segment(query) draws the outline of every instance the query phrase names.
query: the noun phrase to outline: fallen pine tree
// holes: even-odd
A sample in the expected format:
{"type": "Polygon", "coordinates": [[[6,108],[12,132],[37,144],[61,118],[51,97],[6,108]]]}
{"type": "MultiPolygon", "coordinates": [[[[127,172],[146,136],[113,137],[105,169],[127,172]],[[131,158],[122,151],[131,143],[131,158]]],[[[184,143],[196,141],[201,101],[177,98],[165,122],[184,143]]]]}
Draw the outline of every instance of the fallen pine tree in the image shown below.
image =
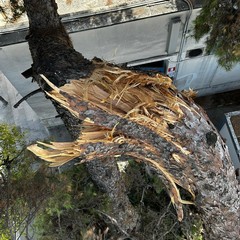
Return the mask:
{"type": "Polygon", "coordinates": [[[46,93],[52,100],[71,113],[73,117],[82,120],[81,135],[74,142],[52,142],[48,144],[40,142],[27,148],[41,158],[50,162],[52,166],[60,166],[76,158],[81,162],[88,162],[95,159],[104,159],[111,156],[113,161],[117,161],[120,156],[131,156],[137,161],[144,162],[159,172],[177,212],[179,222],[184,218],[182,204],[194,204],[200,213],[204,224],[206,239],[239,239],[239,189],[232,164],[225,144],[203,110],[191,100],[192,91],[181,93],[176,90],[170,78],[158,74],[153,76],[108,64],[100,60],[96,59],[92,61],[94,68],[90,76],[80,79],[73,80],[61,87],[57,87],[43,75],[40,76],[50,89],[46,93]],[[191,194],[193,200],[189,201],[182,199],[179,190],[180,186],[191,194]]]}
{"type": "MultiPolygon", "coordinates": [[[[128,199],[125,187],[116,165],[116,161],[123,156],[131,156],[137,161],[143,162],[155,169],[164,183],[178,214],[178,219],[182,220],[184,216],[182,209],[183,204],[194,204],[202,219],[204,226],[204,234],[206,239],[239,239],[240,194],[239,187],[229,155],[225,144],[216,130],[202,109],[193,102],[188,93],[179,93],[172,84],[169,78],[158,75],[153,76],[117,67],[98,60],[89,61],[73,48],[73,44],[62,24],[57,11],[57,5],[54,0],[24,0],[23,3],[29,19],[29,32],[27,39],[33,61],[31,72],[33,79],[52,101],[74,141],[67,143],[39,143],[28,148],[35,154],[48,161],[54,166],[59,166],[75,159],[79,162],[85,162],[89,173],[96,184],[109,195],[113,203],[113,209],[111,217],[123,231],[132,236],[132,232],[137,230],[139,219],[138,212],[128,199]],[[186,200],[181,197],[179,188],[183,188],[190,193],[191,199],[186,200]]],[[[16,7],[16,0],[12,7],[16,7]]]]}

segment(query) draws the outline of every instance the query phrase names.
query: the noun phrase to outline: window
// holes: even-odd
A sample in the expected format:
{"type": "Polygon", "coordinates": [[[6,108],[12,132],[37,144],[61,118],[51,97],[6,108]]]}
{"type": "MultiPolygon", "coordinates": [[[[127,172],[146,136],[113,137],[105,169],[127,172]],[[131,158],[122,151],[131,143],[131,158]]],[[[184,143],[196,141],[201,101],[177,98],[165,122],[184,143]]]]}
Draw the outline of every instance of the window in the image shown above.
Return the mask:
{"type": "Polygon", "coordinates": [[[148,72],[149,71],[155,72],[166,73],[167,66],[167,62],[169,61],[166,60],[163,60],[159,61],[153,62],[137,65],[133,67],[134,69],[148,72]]]}
{"type": "Polygon", "coordinates": [[[196,49],[188,50],[186,54],[187,59],[188,58],[192,58],[200,56],[204,55],[203,54],[204,49],[202,48],[198,48],[196,49]]]}

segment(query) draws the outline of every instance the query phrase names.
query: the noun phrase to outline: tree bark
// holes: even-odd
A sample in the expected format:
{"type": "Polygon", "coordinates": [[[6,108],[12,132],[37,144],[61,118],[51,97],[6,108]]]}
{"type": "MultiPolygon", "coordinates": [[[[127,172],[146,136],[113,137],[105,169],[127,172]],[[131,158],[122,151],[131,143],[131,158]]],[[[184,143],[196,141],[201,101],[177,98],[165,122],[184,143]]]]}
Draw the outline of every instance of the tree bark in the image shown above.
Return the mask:
{"type": "Polygon", "coordinates": [[[206,239],[239,239],[240,194],[239,187],[227,148],[221,137],[202,109],[195,104],[187,95],[178,93],[168,78],[159,76],[151,77],[142,73],[138,73],[128,70],[124,70],[99,61],[94,63],[96,67],[91,76],[83,81],[72,81],[63,87],[57,88],[49,81],[43,77],[53,90],[47,94],[57,101],[74,115],[83,121],[83,136],[72,143],[63,143],[41,144],[45,147],[49,147],[51,151],[42,149],[37,146],[28,148],[42,158],[53,163],[53,167],[64,164],[77,156],[88,161],[100,157],[126,155],[131,156],[152,166],[158,171],[169,192],[172,201],[177,211],[179,220],[183,218],[182,204],[192,204],[182,199],[178,190],[177,185],[189,191],[204,223],[206,239]],[[135,103],[130,100],[135,98],[135,103]]]}
{"type": "MultiPolygon", "coordinates": [[[[152,78],[146,75],[128,71],[128,75],[116,67],[107,66],[100,62],[99,71],[91,75],[90,80],[97,76],[105,76],[105,83],[103,77],[97,82],[89,83],[88,88],[84,87],[84,83],[79,83],[75,81],[58,89],[52,85],[53,90],[48,94],[58,101],[80,119],[84,120],[86,125],[91,124],[103,131],[115,132],[115,138],[109,139],[99,135],[97,143],[93,143],[91,138],[88,138],[88,130],[83,130],[84,136],[64,150],[64,146],[56,144],[46,146],[58,150],[51,152],[43,153],[43,159],[58,165],[65,163],[66,159],[56,157],[59,149],[66,153],[70,150],[78,149],[77,154],[84,159],[91,160],[98,156],[117,156],[122,154],[132,156],[155,167],[162,175],[162,179],[169,191],[172,201],[175,205],[180,221],[183,216],[181,204],[188,203],[180,198],[176,184],[183,187],[192,194],[194,203],[201,214],[205,229],[205,239],[239,239],[240,203],[240,191],[233,166],[226,146],[221,137],[206,115],[204,111],[189,98],[177,92],[172,85],[164,84],[165,78],[161,77],[152,78]],[[126,98],[136,98],[142,94],[143,102],[134,103],[138,106],[148,105],[141,114],[139,108],[128,111],[126,98]],[[114,101],[104,98],[103,90],[107,88],[108,80],[110,86],[109,94],[114,101]],[[165,119],[170,119],[175,124],[169,124],[165,130],[162,124],[165,119]],[[162,116],[164,110],[172,108],[172,112],[168,111],[162,116]],[[116,82],[122,76],[122,84],[116,82]],[[121,89],[128,89],[125,95],[121,89]],[[97,90],[102,84],[102,91],[97,90]],[[145,85],[140,79],[146,80],[145,85]],[[121,72],[115,77],[115,72],[121,72]],[[156,115],[156,109],[160,114],[156,115]],[[95,96],[91,95],[93,90],[95,96]],[[118,93],[122,93],[120,98],[118,93]],[[133,113],[133,118],[129,113],[133,113]],[[128,84],[130,80],[132,85],[128,84]],[[154,118],[157,124],[153,122],[154,118]],[[101,96],[105,101],[101,100],[101,96]],[[96,96],[99,91],[99,96],[96,96]],[[152,117],[155,112],[155,117],[152,117]],[[142,120],[145,116],[145,121],[142,120]]],[[[66,161],[70,160],[75,156],[70,156],[66,161]]]]}
{"type": "MultiPolygon", "coordinates": [[[[89,61],[75,51],[57,15],[54,1],[40,0],[24,0],[30,21],[30,33],[28,40],[33,59],[33,70],[35,79],[54,101],[58,111],[63,114],[63,120],[76,140],[79,135],[79,128],[74,127],[82,122],[99,127],[101,131],[107,130],[117,135],[110,140],[100,139],[98,143],[92,143],[89,139],[89,144],[85,144],[81,139],[65,145],[77,150],[78,156],[90,160],[100,157],[108,156],[115,157],[120,154],[132,156],[141,161],[148,163],[162,174],[162,179],[169,191],[171,198],[177,209],[179,219],[183,218],[181,206],[187,201],[182,200],[176,186],[180,185],[191,193],[194,203],[201,214],[205,229],[205,238],[212,240],[240,239],[240,190],[228,152],[227,148],[220,136],[201,108],[196,105],[187,95],[182,95],[170,84],[159,83],[159,77],[151,78],[144,74],[127,71],[117,74],[121,69],[101,62],[89,61]],[[86,97],[83,90],[84,82],[95,78],[97,83],[112,77],[112,83],[115,88],[120,79],[129,79],[134,75],[133,79],[145,79],[146,83],[133,81],[131,86],[126,84],[131,97],[135,95],[133,91],[137,90],[136,99],[140,96],[149,96],[148,103],[139,101],[136,105],[137,107],[124,112],[124,108],[119,107],[123,103],[126,108],[130,106],[123,102],[125,95],[119,97],[111,95],[113,100],[109,106],[103,106],[103,102],[109,100],[100,98],[99,102],[86,97]],[[152,127],[153,121],[152,116],[155,116],[159,128],[152,127]],[[50,83],[42,79],[38,74],[43,74],[49,79],[50,83]],[[138,115],[139,119],[132,117],[134,113],[138,115]],[[72,79],[81,79],[77,81],[69,81],[72,79]],[[147,116],[149,122],[143,121],[147,116]],[[139,114],[141,106],[143,113],[139,114]],[[149,90],[152,94],[147,94],[149,90]],[[117,110],[113,111],[114,106],[117,110]]],[[[109,160],[104,166],[98,161],[88,166],[96,180],[111,196],[117,204],[115,217],[123,229],[128,231],[136,225],[137,215],[129,203],[124,192],[125,187],[119,182],[120,178],[114,162],[109,160]],[[118,211],[121,200],[126,208],[118,211]],[[129,214],[132,218],[129,224],[129,214]]],[[[49,154],[44,159],[60,164],[65,163],[61,157],[57,159],[49,154]]],[[[63,151],[62,146],[57,144],[53,147],[58,147],[63,151]]],[[[93,93],[89,87],[89,96],[93,93]]],[[[170,81],[166,77],[164,81],[170,81]]],[[[69,160],[74,157],[70,155],[69,160]]]]}
{"type": "MultiPolygon", "coordinates": [[[[86,59],[79,53],[74,50],[72,43],[60,20],[57,10],[57,6],[54,0],[24,0],[24,5],[26,9],[29,21],[29,33],[27,38],[33,61],[32,69],[33,71],[33,78],[40,86],[43,90],[48,91],[48,87],[38,74],[44,74],[51,82],[57,86],[62,86],[67,83],[71,79],[85,78],[91,74],[94,68],[94,64],[90,61],[86,59]]],[[[125,184],[121,181],[121,177],[116,164],[114,161],[100,162],[98,160],[87,163],[87,168],[92,178],[101,189],[109,194],[112,203],[114,216],[112,216],[117,222],[119,227],[126,232],[129,232],[136,227],[138,219],[138,214],[130,203],[126,193],[125,184]],[[120,205],[125,207],[118,211],[120,205]]],[[[81,120],[74,117],[57,103],[53,101],[54,106],[60,115],[71,135],[74,140],[80,135],[81,120]]]]}

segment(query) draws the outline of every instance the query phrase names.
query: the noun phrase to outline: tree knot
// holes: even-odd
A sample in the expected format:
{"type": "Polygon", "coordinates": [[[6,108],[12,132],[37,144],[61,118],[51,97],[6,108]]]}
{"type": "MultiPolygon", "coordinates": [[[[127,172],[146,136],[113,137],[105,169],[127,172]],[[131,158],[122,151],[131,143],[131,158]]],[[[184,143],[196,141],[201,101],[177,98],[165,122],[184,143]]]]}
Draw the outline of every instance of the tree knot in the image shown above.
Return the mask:
{"type": "Polygon", "coordinates": [[[210,147],[211,146],[215,147],[215,145],[217,141],[217,136],[213,131],[209,131],[211,132],[206,133],[206,137],[207,143],[210,147]]]}

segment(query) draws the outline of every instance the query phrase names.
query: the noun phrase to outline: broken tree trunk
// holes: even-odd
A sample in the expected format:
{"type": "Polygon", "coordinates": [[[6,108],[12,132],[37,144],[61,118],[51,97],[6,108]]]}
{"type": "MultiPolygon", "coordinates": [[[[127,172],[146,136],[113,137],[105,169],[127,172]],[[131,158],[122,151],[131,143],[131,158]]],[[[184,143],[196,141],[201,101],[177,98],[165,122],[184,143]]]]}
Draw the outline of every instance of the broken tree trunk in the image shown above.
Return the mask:
{"type": "Polygon", "coordinates": [[[82,134],[75,142],[45,144],[41,143],[29,147],[30,150],[43,159],[50,162],[52,166],[59,166],[77,157],[83,162],[88,162],[98,158],[104,159],[110,156],[116,159],[121,156],[130,156],[153,167],[160,173],[175,207],[180,221],[184,218],[182,204],[195,204],[204,223],[206,239],[239,239],[239,202],[239,188],[231,161],[225,144],[202,109],[193,102],[187,93],[179,93],[172,84],[169,78],[158,75],[152,77],[146,74],[140,73],[110,65],[98,60],[93,60],[95,68],[90,76],[84,79],[73,80],[59,88],[42,75],[44,80],[52,90],[45,93],[83,122],[82,134]],[[187,190],[192,195],[192,202],[182,199],[179,190],[179,186],[187,190]]]}
{"type": "MultiPolygon", "coordinates": [[[[44,74],[55,86],[62,86],[67,83],[71,79],[85,78],[91,75],[95,67],[93,63],[85,58],[73,48],[72,43],[61,22],[57,10],[57,6],[54,0],[24,0],[24,4],[26,9],[29,20],[29,33],[27,38],[33,61],[32,70],[33,78],[40,86],[43,90],[48,91],[49,87],[38,74],[44,74]]],[[[130,232],[136,226],[138,219],[138,214],[130,203],[126,193],[125,186],[121,179],[120,174],[114,161],[109,161],[105,163],[97,161],[87,163],[87,167],[92,178],[101,189],[108,193],[113,203],[113,210],[114,216],[112,216],[116,221],[120,229],[126,232],[130,232]],[[119,210],[119,206],[124,206],[121,212],[119,210]]],[[[82,121],[73,116],[55,101],[52,102],[62,118],[73,139],[78,138],[82,121]]]]}
{"type": "Polygon", "coordinates": [[[121,69],[98,60],[90,62],[72,48],[72,44],[59,19],[55,2],[51,0],[24,0],[30,23],[30,31],[28,39],[33,61],[33,72],[34,78],[54,103],[75,140],[74,142],[33,145],[29,149],[42,158],[51,162],[53,166],[59,166],[77,157],[82,162],[88,162],[96,181],[108,191],[116,205],[116,219],[124,230],[133,229],[137,221],[137,215],[129,203],[124,191],[124,185],[118,182],[118,172],[115,167],[115,160],[122,155],[127,155],[152,166],[160,173],[178,213],[179,221],[183,218],[182,204],[195,204],[201,215],[204,223],[206,239],[239,239],[239,189],[227,149],[221,138],[202,110],[186,95],[179,94],[172,84],[170,79],[159,75],[154,77],[128,70],[121,69]],[[182,199],[178,189],[179,185],[188,191],[192,197],[192,201],[186,201],[182,199]],[[107,156],[111,174],[106,174],[107,165],[104,163],[107,156]],[[83,132],[79,137],[79,125],[83,121],[83,132]],[[94,164],[94,159],[101,159],[102,163],[94,164]],[[121,201],[125,207],[118,211],[121,201]]]}

